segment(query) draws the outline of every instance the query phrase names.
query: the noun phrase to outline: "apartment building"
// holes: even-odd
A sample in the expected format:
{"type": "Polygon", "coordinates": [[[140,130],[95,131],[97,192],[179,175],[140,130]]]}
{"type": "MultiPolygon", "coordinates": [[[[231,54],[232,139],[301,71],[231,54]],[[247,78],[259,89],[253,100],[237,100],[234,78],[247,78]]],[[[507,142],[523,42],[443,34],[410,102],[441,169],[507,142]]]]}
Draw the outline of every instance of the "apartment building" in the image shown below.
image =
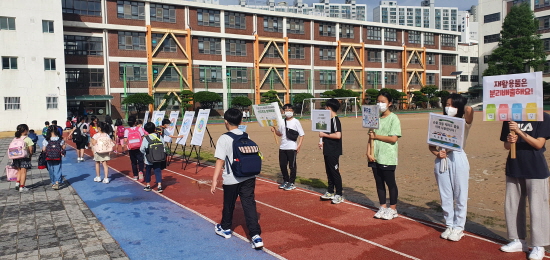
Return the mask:
{"type": "Polygon", "coordinates": [[[435,0],[423,0],[420,6],[399,6],[396,1],[380,1],[380,5],[373,9],[373,21],[383,23],[416,27],[425,28],[438,29],[450,31],[458,31],[458,8],[439,7],[435,7],[435,0]]]}

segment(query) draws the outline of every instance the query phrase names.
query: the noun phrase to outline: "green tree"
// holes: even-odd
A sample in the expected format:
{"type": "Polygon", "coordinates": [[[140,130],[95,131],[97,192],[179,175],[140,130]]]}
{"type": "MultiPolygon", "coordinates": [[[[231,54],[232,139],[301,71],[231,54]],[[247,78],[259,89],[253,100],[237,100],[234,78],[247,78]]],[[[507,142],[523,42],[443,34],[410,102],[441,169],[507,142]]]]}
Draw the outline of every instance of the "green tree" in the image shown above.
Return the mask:
{"type": "Polygon", "coordinates": [[[138,115],[143,111],[147,109],[147,108],[150,104],[154,104],[154,100],[153,97],[145,93],[135,93],[137,94],[132,94],[126,97],[122,102],[122,104],[133,105],[136,110],[138,115]]]}
{"type": "Polygon", "coordinates": [[[486,76],[521,73],[526,72],[530,67],[537,71],[542,69],[546,59],[543,43],[537,31],[539,26],[539,21],[531,10],[528,2],[524,2],[519,5],[513,5],[510,11],[507,15],[502,26],[501,35],[498,46],[492,53],[489,58],[489,65],[482,75],[486,76]]]}
{"type": "Polygon", "coordinates": [[[427,95],[428,99],[429,98],[433,97],[438,90],[438,87],[434,85],[427,85],[420,89],[420,91],[424,94],[427,95]]]}
{"type": "Polygon", "coordinates": [[[278,96],[278,92],[274,90],[269,90],[261,95],[261,97],[260,101],[264,103],[268,103],[277,102],[282,108],[282,104],[279,103],[281,103],[278,96]]]}
{"type": "Polygon", "coordinates": [[[332,90],[328,90],[322,93],[321,94],[320,96],[324,98],[332,98],[336,96],[336,93],[332,90]]]}
{"type": "Polygon", "coordinates": [[[412,93],[414,94],[412,101],[418,107],[424,107],[423,105],[424,103],[429,101],[428,97],[423,93],[420,91],[416,91],[412,93]]]}
{"type": "Polygon", "coordinates": [[[367,96],[366,99],[365,103],[368,104],[372,105],[376,104],[376,99],[378,96],[380,91],[376,89],[372,88],[370,88],[365,91],[367,96]]]}
{"type": "MultiPolygon", "coordinates": [[[[298,113],[302,111],[302,106],[305,100],[305,99],[314,98],[314,97],[312,94],[308,93],[299,93],[293,96],[292,104],[294,107],[295,112],[298,113]]],[[[306,104],[306,109],[307,107],[307,102],[306,104]]],[[[306,110],[305,108],[304,110],[306,110]]]]}
{"type": "Polygon", "coordinates": [[[213,108],[215,103],[223,101],[220,95],[216,93],[208,91],[201,91],[199,92],[198,92],[193,95],[194,101],[200,103],[200,107],[204,109],[213,108]]]}
{"type": "Polygon", "coordinates": [[[357,97],[361,94],[359,93],[349,89],[335,89],[334,91],[333,89],[334,95],[334,97],[357,97]]]}
{"type": "Polygon", "coordinates": [[[379,91],[381,93],[385,92],[390,94],[390,95],[394,101],[394,102],[402,98],[401,92],[397,91],[399,90],[388,88],[384,88],[379,91]]]}
{"type": "Polygon", "coordinates": [[[190,90],[182,90],[179,94],[179,95],[181,99],[181,103],[180,105],[183,111],[185,111],[189,109],[192,105],[191,103],[193,100],[194,93],[190,90]]]}
{"type": "Polygon", "coordinates": [[[242,111],[243,110],[253,104],[252,103],[252,102],[248,97],[244,96],[238,96],[234,98],[233,98],[231,103],[232,107],[236,108],[242,111]]]}

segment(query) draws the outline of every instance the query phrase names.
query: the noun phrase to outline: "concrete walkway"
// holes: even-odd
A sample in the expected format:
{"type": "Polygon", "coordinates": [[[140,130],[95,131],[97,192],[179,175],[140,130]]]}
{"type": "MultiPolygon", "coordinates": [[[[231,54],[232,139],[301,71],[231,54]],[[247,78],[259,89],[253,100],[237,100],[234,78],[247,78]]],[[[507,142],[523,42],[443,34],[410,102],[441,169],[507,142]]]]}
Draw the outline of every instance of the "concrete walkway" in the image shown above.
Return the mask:
{"type": "Polygon", "coordinates": [[[50,184],[49,175],[46,169],[40,170],[36,168],[38,155],[33,156],[33,169],[29,170],[26,184],[30,191],[21,193],[15,190],[15,182],[7,182],[4,170],[9,161],[5,152],[12,138],[2,138],[0,142],[0,167],[3,173],[0,178],[0,259],[121,259],[129,259],[125,253],[70,185],[70,183],[65,183],[60,190],[53,190],[50,184]]]}

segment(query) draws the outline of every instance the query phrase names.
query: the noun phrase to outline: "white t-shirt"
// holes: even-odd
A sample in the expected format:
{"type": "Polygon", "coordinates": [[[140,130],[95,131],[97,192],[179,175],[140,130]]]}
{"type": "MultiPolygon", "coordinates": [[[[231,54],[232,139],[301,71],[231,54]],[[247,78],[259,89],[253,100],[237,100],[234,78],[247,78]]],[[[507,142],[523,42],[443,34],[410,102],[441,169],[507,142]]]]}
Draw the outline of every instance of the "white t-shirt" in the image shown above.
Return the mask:
{"type": "MultiPolygon", "coordinates": [[[[229,161],[233,161],[233,138],[225,134],[220,136],[217,142],[216,147],[215,155],[214,155],[217,159],[226,160],[226,157],[228,157],[229,161]]],[[[225,163],[223,172],[222,176],[224,185],[232,185],[240,183],[251,178],[255,178],[255,176],[243,177],[236,177],[232,174],[231,169],[227,169],[227,163],[225,163]]],[[[240,129],[235,129],[231,131],[231,132],[237,135],[242,135],[243,133],[240,129]]]]}
{"type": "MultiPolygon", "coordinates": [[[[282,134],[280,148],[282,150],[296,150],[297,148],[297,142],[286,138],[286,131],[285,126],[283,123],[279,128],[279,132],[282,134]]],[[[292,120],[285,120],[287,124],[286,128],[292,129],[299,132],[299,136],[304,136],[305,134],[300,122],[295,118],[290,119],[292,120]]]]}

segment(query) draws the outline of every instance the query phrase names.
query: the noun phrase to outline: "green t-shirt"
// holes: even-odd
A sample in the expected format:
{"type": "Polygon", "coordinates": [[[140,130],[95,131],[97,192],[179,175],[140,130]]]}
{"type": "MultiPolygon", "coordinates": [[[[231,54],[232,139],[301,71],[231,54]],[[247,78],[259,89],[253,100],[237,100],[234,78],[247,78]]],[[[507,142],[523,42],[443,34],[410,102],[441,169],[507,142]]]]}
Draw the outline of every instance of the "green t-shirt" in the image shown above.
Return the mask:
{"type": "MultiPolygon", "coordinates": [[[[398,165],[398,141],[393,144],[385,142],[378,140],[374,140],[374,156],[378,164],[387,165],[398,165]]],[[[396,114],[392,113],[386,117],[380,119],[379,129],[375,129],[374,131],[377,135],[390,136],[394,136],[401,137],[401,130],[400,121],[396,114]]]]}

